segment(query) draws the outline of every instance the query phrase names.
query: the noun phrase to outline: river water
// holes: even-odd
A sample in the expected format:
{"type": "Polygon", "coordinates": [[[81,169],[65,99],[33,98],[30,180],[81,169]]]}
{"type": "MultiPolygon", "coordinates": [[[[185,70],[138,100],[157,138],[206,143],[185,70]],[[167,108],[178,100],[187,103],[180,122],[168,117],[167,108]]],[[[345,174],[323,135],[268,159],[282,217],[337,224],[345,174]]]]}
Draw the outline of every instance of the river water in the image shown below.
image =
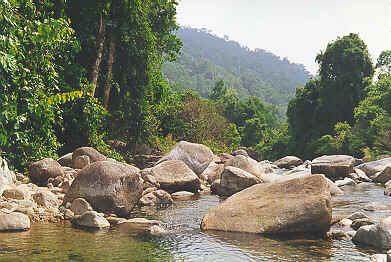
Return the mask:
{"type": "MultiPolygon", "coordinates": [[[[278,238],[265,237],[255,234],[216,232],[201,232],[199,226],[203,215],[210,209],[218,205],[221,200],[216,196],[205,193],[190,200],[176,202],[173,206],[160,209],[145,209],[133,215],[162,220],[169,234],[160,236],[143,235],[123,232],[116,228],[94,232],[89,232],[72,228],[69,223],[59,224],[33,224],[30,231],[18,233],[0,233],[0,262],[54,261],[63,262],[75,261],[80,262],[120,262],[137,261],[141,262],[154,261],[184,261],[188,262],[209,261],[229,262],[246,261],[318,261],[322,262],[335,261],[370,261],[370,255],[378,252],[369,248],[358,247],[350,241],[344,240],[324,240],[310,237],[278,238]]],[[[345,192],[344,196],[333,198],[333,216],[340,215],[348,215],[361,209],[365,204],[376,201],[385,204],[390,204],[390,199],[383,194],[384,189],[380,186],[364,183],[357,186],[344,188],[345,192]]],[[[381,218],[391,214],[390,212],[364,212],[377,221],[381,218]]]]}

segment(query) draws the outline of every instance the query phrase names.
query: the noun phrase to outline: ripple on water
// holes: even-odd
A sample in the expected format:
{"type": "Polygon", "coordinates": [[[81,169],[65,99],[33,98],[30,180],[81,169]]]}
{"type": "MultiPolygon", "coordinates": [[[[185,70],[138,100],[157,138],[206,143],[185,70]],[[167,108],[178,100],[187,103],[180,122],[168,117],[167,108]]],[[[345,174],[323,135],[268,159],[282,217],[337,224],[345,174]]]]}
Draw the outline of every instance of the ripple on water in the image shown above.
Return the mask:
{"type": "MultiPolygon", "coordinates": [[[[121,232],[115,228],[96,232],[88,232],[71,228],[69,224],[60,225],[46,224],[34,224],[30,231],[19,233],[6,233],[0,234],[0,262],[55,261],[63,262],[76,261],[90,262],[161,261],[184,261],[188,262],[209,261],[223,262],[250,261],[284,261],[288,262],[299,261],[317,261],[321,262],[342,261],[370,261],[369,256],[376,251],[357,247],[350,241],[328,241],[311,237],[281,238],[272,238],[254,234],[235,233],[211,231],[202,233],[199,227],[203,215],[210,209],[218,205],[220,201],[218,197],[207,194],[203,194],[191,200],[179,201],[173,206],[162,209],[145,209],[137,212],[133,215],[162,220],[170,234],[161,236],[131,235],[121,232]]],[[[333,199],[333,209],[334,215],[348,215],[358,210],[364,205],[371,202],[389,203],[389,198],[383,195],[383,188],[369,183],[355,188],[345,187],[345,195],[333,199]]],[[[387,214],[387,212],[364,212],[376,221],[387,214]]]]}

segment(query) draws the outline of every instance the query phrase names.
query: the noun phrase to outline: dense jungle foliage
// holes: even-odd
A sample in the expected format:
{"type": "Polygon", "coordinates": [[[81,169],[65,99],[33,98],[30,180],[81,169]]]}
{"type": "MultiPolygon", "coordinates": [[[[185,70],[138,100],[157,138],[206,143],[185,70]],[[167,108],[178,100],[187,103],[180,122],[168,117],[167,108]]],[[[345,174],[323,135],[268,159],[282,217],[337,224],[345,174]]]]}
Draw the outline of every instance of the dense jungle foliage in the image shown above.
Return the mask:
{"type": "Polygon", "coordinates": [[[317,155],[341,153],[374,158],[381,154],[389,154],[391,150],[391,51],[384,51],[374,67],[364,42],[354,33],[331,42],[315,59],[320,64],[319,78],[309,80],[309,75],[302,66],[292,64],[262,50],[251,51],[234,42],[218,38],[197,29],[181,29],[177,36],[176,12],[177,2],[172,0],[0,0],[0,153],[15,170],[24,171],[31,162],[46,157],[55,158],[80,146],[92,146],[108,156],[121,160],[130,161],[140,144],[157,151],[165,151],[177,141],[184,140],[209,145],[215,153],[231,151],[241,145],[256,149],[262,158],[272,160],[290,153],[309,159],[317,155]],[[279,110],[290,97],[286,122],[278,122],[279,110]],[[114,139],[125,145],[121,150],[111,146],[114,139]],[[178,62],[174,63],[182,47],[181,37],[186,43],[178,62]],[[166,66],[165,74],[170,80],[165,80],[162,72],[164,62],[166,66]]]}

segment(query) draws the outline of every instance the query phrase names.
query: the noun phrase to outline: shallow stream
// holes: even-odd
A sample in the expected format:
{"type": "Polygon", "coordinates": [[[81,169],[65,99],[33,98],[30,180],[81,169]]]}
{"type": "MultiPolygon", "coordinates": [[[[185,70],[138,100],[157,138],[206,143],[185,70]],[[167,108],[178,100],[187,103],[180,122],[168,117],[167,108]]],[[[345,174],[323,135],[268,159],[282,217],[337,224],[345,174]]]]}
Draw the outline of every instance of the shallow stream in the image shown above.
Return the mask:
{"type": "MultiPolygon", "coordinates": [[[[370,255],[378,252],[369,248],[358,247],[350,241],[340,240],[324,240],[310,237],[280,238],[269,238],[254,234],[215,232],[201,232],[199,226],[203,215],[210,209],[218,205],[221,200],[216,196],[205,193],[190,200],[176,202],[173,206],[161,209],[147,209],[140,211],[136,215],[163,221],[169,234],[160,236],[138,235],[120,231],[116,228],[94,232],[89,232],[72,228],[69,223],[61,224],[33,224],[30,231],[19,233],[0,233],[0,262],[54,261],[63,262],[76,261],[80,262],[171,261],[184,261],[188,262],[209,261],[233,262],[242,261],[347,261],[370,261],[370,255]]],[[[363,183],[353,187],[345,187],[345,195],[333,199],[333,216],[348,215],[361,209],[365,204],[376,201],[391,206],[390,198],[383,194],[383,187],[372,184],[363,183]]],[[[382,217],[389,216],[389,212],[364,212],[377,221],[382,217]]]]}

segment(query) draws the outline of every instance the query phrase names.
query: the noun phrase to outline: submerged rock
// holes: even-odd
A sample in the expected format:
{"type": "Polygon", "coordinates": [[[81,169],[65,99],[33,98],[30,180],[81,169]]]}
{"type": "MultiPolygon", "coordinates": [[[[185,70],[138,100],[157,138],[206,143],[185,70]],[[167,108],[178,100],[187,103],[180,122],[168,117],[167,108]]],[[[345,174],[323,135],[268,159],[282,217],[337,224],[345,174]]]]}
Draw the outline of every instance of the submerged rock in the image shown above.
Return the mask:
{"type": "Polygon", "coordinates": [[[223,202],[217,207],[212,209],[203,217],[201,225],[201,230],[216,230],[240,232],[261,233],[269,234],[292,233],[316,233],[325,234],[329,229],[332,217],[331,212],[331,197],[328,184],[323,175],[312,175],[277,183],[255,185],[231,196],[223,202]]]}

